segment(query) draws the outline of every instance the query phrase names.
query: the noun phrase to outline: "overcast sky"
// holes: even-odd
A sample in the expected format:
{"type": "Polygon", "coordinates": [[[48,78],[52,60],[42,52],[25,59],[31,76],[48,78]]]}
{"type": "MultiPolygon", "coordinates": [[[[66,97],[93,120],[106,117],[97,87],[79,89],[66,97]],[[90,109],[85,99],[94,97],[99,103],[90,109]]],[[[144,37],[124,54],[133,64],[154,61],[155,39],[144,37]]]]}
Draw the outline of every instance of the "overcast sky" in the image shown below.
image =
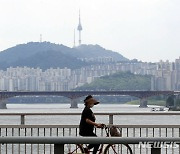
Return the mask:
{"type": "Polygon", "coordinates": [[[42,34],[43,40],[66,45],[72,48],[73,44],[73,32],[75,27],[77,30],[78,18],[78,10],[81,9],[82,23],[83,28],[82,35],[82,44],[98,44],[107,49],[110,49],[118,52],[130,59],[136,58],[145,61],[159,61],[160,59],[164,60],[168,59],[172,61],[180,56],[180,0],[0,0],[0,51],[18,44],[25,43],[32,41],[38,42],[40,38],[40,34],[42,34]]]}

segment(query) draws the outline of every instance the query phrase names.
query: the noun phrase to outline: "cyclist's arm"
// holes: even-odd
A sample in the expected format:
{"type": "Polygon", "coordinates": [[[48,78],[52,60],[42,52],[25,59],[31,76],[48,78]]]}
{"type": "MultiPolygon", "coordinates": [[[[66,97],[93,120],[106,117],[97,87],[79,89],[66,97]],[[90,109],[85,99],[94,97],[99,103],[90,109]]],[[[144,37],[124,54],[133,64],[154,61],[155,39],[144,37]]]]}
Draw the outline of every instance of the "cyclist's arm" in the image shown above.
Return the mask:
{"type": "Polygon", "coordinates": [[[97,127],[103,127],[101,125],[103,124],[100,124],[96,123],[91,120],[87,118],[86,117],[86,122],[91,125],[93,125],[97,127]]]}

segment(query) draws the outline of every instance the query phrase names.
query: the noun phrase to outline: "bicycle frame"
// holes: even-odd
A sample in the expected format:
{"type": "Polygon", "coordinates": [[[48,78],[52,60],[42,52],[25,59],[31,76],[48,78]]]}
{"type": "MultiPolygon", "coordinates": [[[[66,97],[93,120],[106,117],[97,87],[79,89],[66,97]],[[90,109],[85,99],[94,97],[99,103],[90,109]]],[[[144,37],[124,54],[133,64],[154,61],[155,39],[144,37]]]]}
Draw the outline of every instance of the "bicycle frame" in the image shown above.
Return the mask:
{"type": "MultiPolygon", "coordinates": [[[[114,144],[107,144],[107,146],[104,145],[105,144],[100,144],[100,148],[98,150],[98,154],[103,154],[103,152],[104,152],[108,152],[107,151],[110,146],[111,148],[114,152],[115,153],[117,154],[116,149],[114,148],[116,148],[114,144]],[[104,149],[104,151],[103,151],[103,147],[104,149]],[[104,147],[105,146],[105,149],[104,147]]],[[[110,137],[110,132],[109,128],[105,125],[104,126],[102,129],[104,128],[106,133],[106,137],[110,137]]],[[[133,154],[132,151],[131,147],[127,144],[121,144],[125,146],[126,146],[126,147],[130,154],[133,154]]],[[[85,154],[91,154],[89,153],[94,152],[92,151],[87,148],[88,146],[89,145],[85,144],[87,149],[88,149],[87,153],[85,154]]],[[[84,153],[85,151],[84,152],[85,147],[84,149],[83,144],[79,145],[80,149],[83,149],[84,153]]],[[[74,152],[70,153],[68,154],[74,154],[72,153],[74,152]]]]}
{"type": "MultiPolygon", "coordinates": [[[[110,135],[108,127],[105,125],[102,129],[104,128],[106,133],[106,137],[109,137],[110,135]]],[[[98,154],[102,154],[103,152],[104,144],[101,144],[99,149],[98,152],[99,150],[98,154]]],[[[90,154],[90,152],[94,152],[90,150],[89,149],[88,154],[90,154]]],[[[89,147],[87,145],[86,143],[86,147],[89,147]]],[[[82,144],[82,146],[83,146],[83,145],[82,144]]]]}

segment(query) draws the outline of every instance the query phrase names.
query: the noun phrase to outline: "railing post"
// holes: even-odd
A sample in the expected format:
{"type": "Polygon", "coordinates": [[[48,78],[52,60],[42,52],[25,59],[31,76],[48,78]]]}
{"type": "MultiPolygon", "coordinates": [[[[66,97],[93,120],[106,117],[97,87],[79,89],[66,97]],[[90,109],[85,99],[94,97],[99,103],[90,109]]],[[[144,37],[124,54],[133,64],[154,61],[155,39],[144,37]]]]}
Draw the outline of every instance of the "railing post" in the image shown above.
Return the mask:
{"type": "Polygon", "coordinates": [[[112,125],[113,123],[113,114],[110,114],[109,117],[109,125],[112,125]]]}
{"type": "Polygon", "coordinates": [[[151,148],[151,154],[161,154],[161,148],[159,147],[154,147],[154,143],[151,148]]]}
{"type": "Polygon", "coordinates": [[[21,125],[24,125],[25,123],[25,115],[21,115],[21,125]]]}
{"type": "Polygon", "coordinates": [[[54,144],[54,154],[64,154],[64,144],[54,144]]]}

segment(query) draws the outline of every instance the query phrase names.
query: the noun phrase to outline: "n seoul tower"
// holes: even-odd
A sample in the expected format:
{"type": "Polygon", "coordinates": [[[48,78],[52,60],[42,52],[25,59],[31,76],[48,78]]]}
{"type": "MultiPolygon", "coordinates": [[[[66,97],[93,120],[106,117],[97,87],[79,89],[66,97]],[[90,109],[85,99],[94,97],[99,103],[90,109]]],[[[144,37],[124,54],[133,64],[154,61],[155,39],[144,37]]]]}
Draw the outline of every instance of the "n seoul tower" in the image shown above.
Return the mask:
{"type": "Polygon", "coordinates": [[[81,35],[82,27],[81,22],[80,9],[79,11],[79,23],[77,29],[79,32],[79,47],[81,44],[81,35]]]}

